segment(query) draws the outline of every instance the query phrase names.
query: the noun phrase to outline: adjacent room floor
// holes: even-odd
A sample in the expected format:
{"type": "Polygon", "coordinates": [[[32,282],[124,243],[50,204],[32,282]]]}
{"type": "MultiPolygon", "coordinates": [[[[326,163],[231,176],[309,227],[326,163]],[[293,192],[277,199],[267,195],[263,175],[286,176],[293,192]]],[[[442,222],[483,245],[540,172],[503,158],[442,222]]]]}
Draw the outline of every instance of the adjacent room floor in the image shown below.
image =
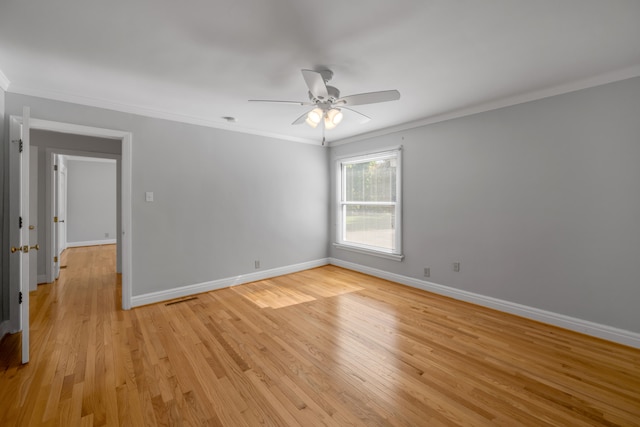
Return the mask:
{"type": "Polygon", "coordinates": [[[120,310],[120,292],[115,269],[115,245],[68,249],[67,267],[55,283],[42,285],[31,296],[31,363],[19,365],[19,334],[6,337],[0,344],[0,426],[55,425],[122,425],[329,426],[552,425],[557,426],[640,425],[640,351],[432,294],[332,266],[325,267],[127,311],[120,310]]]}

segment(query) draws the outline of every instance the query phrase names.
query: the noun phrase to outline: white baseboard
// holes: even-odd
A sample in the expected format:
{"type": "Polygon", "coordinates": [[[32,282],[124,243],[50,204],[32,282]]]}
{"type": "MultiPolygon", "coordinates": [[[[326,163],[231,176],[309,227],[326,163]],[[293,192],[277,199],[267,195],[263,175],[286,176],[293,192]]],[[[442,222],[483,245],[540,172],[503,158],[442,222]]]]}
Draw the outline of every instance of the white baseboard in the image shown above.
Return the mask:
{"type": "Polygon", "coordinates": [[[494,309],[556,326],[640,349],[640,334],[633,332],[564,315],[499,299],[441,285],[357,264],[336,259],[331,257],[328,263],[341,267],[356,271],[416,288],[494,309]]]}
{"type": "Polygon", "coordinates": [[[82,241],[78,242],[67,242],[66,248],[67,247],[75,247],[94,246],[99,245],[116,244],[118,240],[114,239],[107,239],[103,240],[82,241]]]}
{"type": "Polygon", "coordinates": [[[197,284],[189,285],[171,289],[134,296],[131,297],[131,306],[135,307],[169,300],[211,291],[228,287],[252,282],[301,271],[329,264],[329,260],[326,258],[317,260],[256,272],[246,274],[197,284]]]}
{"type": "Polygon", "coordinates": [[[38,275],[37,278],[37,284],[40,284],[49,283],[46,275],[38,275]]]}

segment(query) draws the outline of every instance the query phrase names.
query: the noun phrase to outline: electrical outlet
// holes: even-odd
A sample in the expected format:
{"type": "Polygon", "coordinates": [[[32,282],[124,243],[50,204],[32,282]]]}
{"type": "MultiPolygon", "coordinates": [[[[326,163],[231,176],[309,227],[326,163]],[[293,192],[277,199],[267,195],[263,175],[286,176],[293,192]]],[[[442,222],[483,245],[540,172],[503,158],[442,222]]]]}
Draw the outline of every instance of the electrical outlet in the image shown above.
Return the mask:
{"type": "Polygon", "coordinates": [[[107,231],[105,234],[105,238],[108,238],[109,237],[109,233],[107,231]]]}
{"type": "Polygon", "coordinates": [[[260,267],[260,261],[258,260],[256,260],[254,261],[255,269],[259,269],[260,267]]]}
{"type": "Polygon", "coordinates": [[[454,262],[452,265],[453,271],[456,272],[460,272],[460,262],[454,262]]]}
{"type": "Polygon", "coordinates": [[[428,268],[424,268],[424,277],[430,277],[430,268],[426,267],[428,268]]]}

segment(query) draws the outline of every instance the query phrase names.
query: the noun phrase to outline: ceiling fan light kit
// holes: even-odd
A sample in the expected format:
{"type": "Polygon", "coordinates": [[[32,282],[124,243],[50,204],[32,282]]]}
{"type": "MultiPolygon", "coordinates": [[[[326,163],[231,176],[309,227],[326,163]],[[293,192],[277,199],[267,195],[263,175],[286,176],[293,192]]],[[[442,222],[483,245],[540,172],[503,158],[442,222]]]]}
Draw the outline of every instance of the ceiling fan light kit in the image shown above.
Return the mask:
{"type": "Polygon", "coordinates": [[[322,122],[323,131],[333,129],[344,119],[343,108],[359,115],[365,123],[370,117],[348,107],[355,105],[361,105],[392,101],[400,99],[400,93],[396,90],[391,90],[365,93],[341,97],[338,89],[326,84],[333,76],[333,72],[329,70],[316,71],[303,69],[302,74],[308,89],[309,102],[299,101],[255,100],[249,100],[255,102],[285,103],[314,107],[299,117],[292,124],[296,125],[304,122],[314,129],[322,122]]]}
{"type": "Polygon", "coordinates": [[[317,107],[307,113],[305,121],[311,128],[316,128],[321,121],[324,121],[324,125],[325,129],[330,130],[336,127],[342,120],[344,116],[342,112],[339,108],[332,108],[325,111],[325,109],[317,107]]]}

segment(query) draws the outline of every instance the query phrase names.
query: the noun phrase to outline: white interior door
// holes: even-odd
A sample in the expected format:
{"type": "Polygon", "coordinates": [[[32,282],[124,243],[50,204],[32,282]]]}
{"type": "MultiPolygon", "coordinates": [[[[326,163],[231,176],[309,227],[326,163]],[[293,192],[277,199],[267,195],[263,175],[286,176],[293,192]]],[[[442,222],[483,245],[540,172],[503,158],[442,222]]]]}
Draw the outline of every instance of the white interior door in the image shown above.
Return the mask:
{"type": "Polygon", "coordinates": [[[67,206],[67,196],[66,165],[64,161],[59,161],[58,188],[58,231],[58,256],[61,257],[62,252],[66,249],[67,245],[66,216],[67,206]]]}
{"type": "Polygon", "coordinates": [[[29,131],[29,107],[24,107],[22,118],[12,116],[10,120],[9,158],[9,211],[10,229],[9,238],[11,246],[11,254],[9,266],[10,284],[10,314],[13,331],[22,331],[22,363],[27,363],[29,359],[29,279],[30,275],[29,260],[30,243],[29,216],[29,162],[30,154],[29,131]]]}
{"type": "Polygon", "coordinates": [[[58,216],[59,204],[59,171],[60,163],[58,154],[51,154],[52,156],[53,169],[52,176],[52,205],[53,219],[52,217],[53,225],[52,229],[53,231],[52,241],[53,265],[53,280],[58,279],[60,272],[60,259],[59,242],[60,236],[58,224],[59,224],[58,216]]]}

